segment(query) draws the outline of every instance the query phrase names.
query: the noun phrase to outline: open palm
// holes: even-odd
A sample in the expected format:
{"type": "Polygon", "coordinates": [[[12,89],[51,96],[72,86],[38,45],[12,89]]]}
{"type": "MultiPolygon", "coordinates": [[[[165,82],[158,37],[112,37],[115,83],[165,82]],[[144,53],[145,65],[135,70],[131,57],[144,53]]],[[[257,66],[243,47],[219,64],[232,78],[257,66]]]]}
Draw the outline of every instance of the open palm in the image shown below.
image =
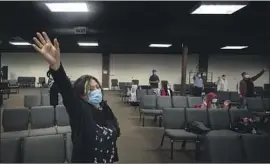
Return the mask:
{"type": "Polygon", "coordinates": [[[37,37],[34,37],[33,39],[35,43],[35,44],[32,45],[34,49],[38,52],[43,56],[50,66],[51,69],[56,70],[60,67],[60,52],[59,43],[56,38],[55,40],[54,38],[54,43],[53,45],[48,36],[45,32],[42,32],[42,35],[41,33],[37,33],[37,37]]]}

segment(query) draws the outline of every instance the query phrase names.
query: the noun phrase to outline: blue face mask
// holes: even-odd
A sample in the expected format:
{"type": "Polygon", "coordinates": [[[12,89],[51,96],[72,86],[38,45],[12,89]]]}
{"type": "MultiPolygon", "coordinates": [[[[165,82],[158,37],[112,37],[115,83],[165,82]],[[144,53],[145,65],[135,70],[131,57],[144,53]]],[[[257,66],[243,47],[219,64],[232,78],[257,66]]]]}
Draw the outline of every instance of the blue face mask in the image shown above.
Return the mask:
{"type": "Polygon", "coordinates": [[[96,90],[89,92],[88,96],[89,98],[89,102],[92,104],[96,105],[101,103],[102,99],[102,93],[100,89],[96,89],[96,90]]]}

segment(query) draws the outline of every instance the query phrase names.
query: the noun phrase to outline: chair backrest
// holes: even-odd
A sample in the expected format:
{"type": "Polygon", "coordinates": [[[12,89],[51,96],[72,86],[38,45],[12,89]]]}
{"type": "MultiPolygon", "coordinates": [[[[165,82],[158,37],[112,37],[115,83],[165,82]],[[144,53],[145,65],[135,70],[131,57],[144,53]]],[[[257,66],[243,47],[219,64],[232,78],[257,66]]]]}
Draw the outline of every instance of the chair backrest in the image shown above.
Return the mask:
{"type": "Polygon", "coordinates": [[[24,98],[24,107],[28,107],[30,108],[35,106],[39,106],[41,105],[41,101],[40,96],[36,95],[25,95],[24,98]]]}
{"type": "Polygon", "coordinates": [[[263,101],[264,109],[268,111],[270,110],[270,98],[264,98],[263,101]]]}
{"type": "Polygon", "coordinates": [[[227,109],[208,109],[208,113],[211,129],[215,130],[228,129],[230,128],[230,123],[229,114],[227,109]]]}
{"type": "Polygon", "coordinates": [[[45,136],[26,137],[23,144],[23,163],[64,163],[65,161],[65,148],[64,139],[63,135],[47,135],[45,136]]]}
{"type": "Polygon", "coordinates": [[[115,87],[118,86],[118,79],[111,79],[111,86],[115,87]]]}
{"type": "Polygon", "coordinates": [[[50,95],[48,94],[43,94],[41,97],[41,105],[44,106],[50,106],[50,95]]]}
{"type": "Polygon", "coordinates": [[[9,85],[12,86],[16,86],[17,84],[17,80],[9,80],[9,85]]]}
{"type": "Polygon", "coordinates": [[[0,163],[20,163],[21,161],[21,143],[19,138],[8,138],[4,139],[1,139],[0,142],[0,163]]]}
{"type": "Polygon", "coordinates": [[[45,94],[49,94],[49,88],[41,88],[41,95],[45,94]]]}
{"type": "Polygon", "coordinates": [[[73,147],[71,136],[71,133],[67,133],[66,136],[66,154],[67,162],[69,163],[73,162],[71,161],[72,157],[72,153],[73,147]]]}
{"type": "Polygon", "coordinates": [[[35,129],[44,128],[53,127],[54,125],[54,108],[51,106],[41,106],[39,107],[33,107],[30,112],[31,112],[31,129],[35,129]]]}
{"type": "Polygon", "coordinates": [[[210,133],[206,135],[204,143],[205,147],[204,150],[205,150],[209,160],[209,164],[210,162],[223,163],[241,163],[243,160],[243,154],[241,146],[241,142],[239,134],[235,133],[228,133],[225,131],[211,131],[210,133]]]}
{"type": "Polygon", "coordinates": [[[45,81],[45,77],[39,77],[38,82],[41,83],[45,83],[46,79],[45,81]]]}
{"type": "Polygon", "coordinates": [[[240,97],[238,93],[239,92],[229,92],[230,94],[230,101],[233,102],[240,102],[240,97]]]}
{"type": "Polygon", "coordinates": [[[61,105],[57,105],[55,109],[56,110],[55,114],[56,112],[56,124],[59,126],[66,126],[70,125],[68,113],[67,112],[65,106],[61,105]]]}
{"type": "Polygon", "coordinates": [[[223,102],[223,101],[231,99],[230,98],[230,92],[218,91],[217,93],[217,97],[219,101],[219,102],[223,102]]]}
{"type": "Polygon", "coordinates": [[[184,129],[185,127],[185,109],[183,108],[164,108],[163,115],[163,124],[165,129],[184,129]]]}
{"type": "Polygon", "coordinates": [[[197,105],[201,105],[202,103],[202,98],[200,97],[187,97],[188,101],[188,107],[191,108],[192,108],[197,105]]]}
{"type": "Polygon", "coordinates": [[[186,108],[186,123],[188,124],[194,121],[198,121],[204,123],[205,126],[208,126],[207,114],[206,109],[190,108],[186,108]]]}
{"type": "Polygon", "coordinates": [[[155,95],[145,95],[141,98],[141,102],[140,105],[142,109],[156,109],[157,103],[157,96],[155,95]]]}
{"type": "Polygon", "coordinates": [[[244,117],[250,117],[251,115],[251,113],[246,109],[242,109],[232,108],[229,110],[230,118],[230,122],[233,128],[234,127],[235,127],[237,122],[239,118],[244,117]]]}
{"type": "Polygon", "coordinates": [[[147,95],[156,95],[156,94],[153,89],[148,89],[147,91],[147,95]]]}
{"type": "Polygon", "coordinates": [[[243,146],[245,154],[246,161],[244,162],[261,163],[269,163],[270,159],[269,152],[270,150],[269,139],[268,135],[261,135],[247,134],[243,134],[242,137],[243,146]]]}
{"type": "Polygon", "coordinates": [[[187,97],[183,96],[173,96],[172,99],[172,104],[174,108],[186,108],[188,105],[187,101],[187,97]]]}
{"type": "Polygon", "coordinates": [[[137,89],[136,92],[136,96],[138,101],[142,99],[141,98],[145,95],[147,95],[147,90],[143,89],[137,89]]]}
{"type": "Polygon", "coordinates": [[[174,84],[173,87],[174,87],[174,91],[181,91],[181,84],[174,84]]]}
{"type": "Polygon", "coordinates": [[[15,108],[13,109],[4,109],[3,114],[3,124],[4,130],[5,132],[10,131],[17,131],[26,130],[28,129],[29,117],[29,112],[27,108],[15,108]]]}
{"type": "Polygon", "coordinates": [[[139,85],[139,80],[134,79],[133,81],[132,79],[132,83],[135,85],[139,85]]]}
{"type": "Polygon", "coordinates": [[[254,112],[264,112],[264,107],[262,99],[259,97],[255,97],[253,98],[246,98],[246,104],[249,111],[254,112]]]}
{"type": "Polygon", "coordinates": [[[157,107],[158,109],[171,108],[172,107],[172,103],[171,96],[157,96],[157,107]]]}

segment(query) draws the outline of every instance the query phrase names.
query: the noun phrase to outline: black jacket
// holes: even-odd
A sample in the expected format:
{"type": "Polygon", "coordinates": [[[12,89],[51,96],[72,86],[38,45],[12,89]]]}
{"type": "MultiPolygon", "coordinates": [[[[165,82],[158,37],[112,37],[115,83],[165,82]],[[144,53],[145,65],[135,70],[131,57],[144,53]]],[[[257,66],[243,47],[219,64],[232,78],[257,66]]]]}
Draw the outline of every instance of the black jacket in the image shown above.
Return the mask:
{"type": "Polygon", "coordinates": [[[72,162],[79,163],[96,163],[94,162],[103,163],[114,163],[117,157],[116,140],[119,135],[118,128],[119,130],[117,121],[108,105],[104,102],[100,104],[103,108],[102,112],[106,117],[100,117],[94,112],[98,110],[96,110],[93,105],[80,98],[76,96],[73,90],[71,83],[66,74],[62,65],[61,65],[59,69],[56,71],[51,70],[53,78],[54,79],[63,98],[63,103],[65,106],[70,119],[70,124],[72,131],[72,139],[73,145],[72,162]]]}

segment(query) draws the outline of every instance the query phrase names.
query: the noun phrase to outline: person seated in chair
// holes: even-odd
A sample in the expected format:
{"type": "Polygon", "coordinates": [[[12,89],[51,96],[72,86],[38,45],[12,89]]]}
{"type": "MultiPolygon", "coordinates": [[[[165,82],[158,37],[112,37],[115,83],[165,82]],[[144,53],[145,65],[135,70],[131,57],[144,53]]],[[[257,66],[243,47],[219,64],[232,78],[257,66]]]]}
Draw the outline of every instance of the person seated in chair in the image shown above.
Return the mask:
{"type": "Polygon", "coordinates": [[[164,84],[162,89],[161,90],[161,96],[173,96],[173,92],[168,85],[169,84],[164,84]]]}

